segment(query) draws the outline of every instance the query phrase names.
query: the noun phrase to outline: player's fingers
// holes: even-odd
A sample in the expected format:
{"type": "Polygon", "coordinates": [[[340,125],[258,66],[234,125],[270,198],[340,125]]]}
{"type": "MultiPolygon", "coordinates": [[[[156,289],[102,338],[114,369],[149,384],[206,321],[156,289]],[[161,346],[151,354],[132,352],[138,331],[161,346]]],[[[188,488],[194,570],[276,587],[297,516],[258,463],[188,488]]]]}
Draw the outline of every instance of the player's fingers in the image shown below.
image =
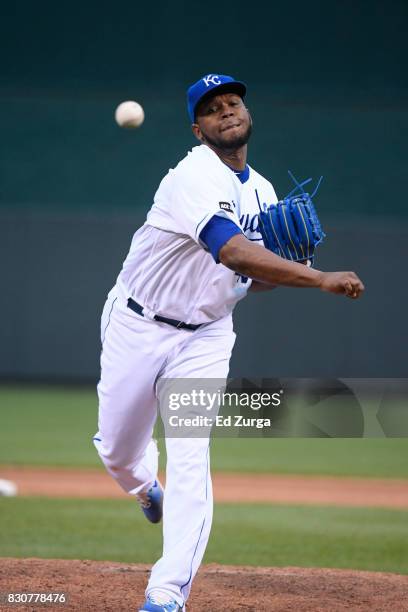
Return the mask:
{"type": "Polygon", "coordinates": [[[357,281],[354,282],[350,281],[346,281],[345,286],[345,290],[346,296],[351,298],[354,299],[358,298],[364,290],[364,286],[362,282],[357,278],[357,281]]]}
{"type": "Polygon", "coordinates": [[[357,274],[353,272],[348,273],[351,278],[349,279],[354,288],[360,292],[365,290],[363,289],[365,289],[364,285],[361,280],[357,275],[357,274]]]}
{"type": "Polygon", "coordinates": [[[360,295],[365,289],[364,285],[361,280],[357,277],[356,276],[356,281],[353,283],[352,284],[354,292],[355,293],[358,295],[360,295]]]}
{"type": "Polygon", "coordinates": [[[352,281],[346,280],[344,283],[344,291],[346,295],[350,297],[354,292],[353,286],[351,282],[352,281]]]}

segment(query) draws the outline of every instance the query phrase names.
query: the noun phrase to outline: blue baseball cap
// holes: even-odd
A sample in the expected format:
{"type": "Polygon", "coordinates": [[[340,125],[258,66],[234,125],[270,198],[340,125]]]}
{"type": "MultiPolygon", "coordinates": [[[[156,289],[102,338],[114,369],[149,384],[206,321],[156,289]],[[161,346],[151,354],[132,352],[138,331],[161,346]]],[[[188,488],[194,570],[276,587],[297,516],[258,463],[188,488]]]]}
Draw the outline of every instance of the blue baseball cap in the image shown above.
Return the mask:
{"type": "Polygon", "coordinates": [[[211,92],[215,95],[219,93],[237,93],[242,99],[245,95],[247,90],[245,83],[236,80],[232,77],[227,75],[213,74],[207,74],[207,75],[197,81],[197,82],[190,86],[187,92],[187,103],[188,113],[193,124],[195,121],[195,110],[199,102],[211,92]]]}

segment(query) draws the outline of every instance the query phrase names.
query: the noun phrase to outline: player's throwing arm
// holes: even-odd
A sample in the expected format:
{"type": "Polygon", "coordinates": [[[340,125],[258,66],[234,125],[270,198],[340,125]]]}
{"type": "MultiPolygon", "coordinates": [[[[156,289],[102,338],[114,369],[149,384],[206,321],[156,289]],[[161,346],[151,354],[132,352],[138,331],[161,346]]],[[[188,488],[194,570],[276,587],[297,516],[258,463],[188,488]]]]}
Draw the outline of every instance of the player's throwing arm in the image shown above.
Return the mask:
{"type": "Polygon", "coordinates": [[[324,272],[306,266],[296,262],[287,260],[277,255],[271,251],[250,241],[242,234],[237,234],[230,239],[221,249],[219,254],[220,260],[225,266],[244,276],[247,276],[262,283],[296,287],[315,287],[328,292],[345,295],[353,299],[359,298],[364,290],[364,284],[355,273],[351,271],[324,272]]]}

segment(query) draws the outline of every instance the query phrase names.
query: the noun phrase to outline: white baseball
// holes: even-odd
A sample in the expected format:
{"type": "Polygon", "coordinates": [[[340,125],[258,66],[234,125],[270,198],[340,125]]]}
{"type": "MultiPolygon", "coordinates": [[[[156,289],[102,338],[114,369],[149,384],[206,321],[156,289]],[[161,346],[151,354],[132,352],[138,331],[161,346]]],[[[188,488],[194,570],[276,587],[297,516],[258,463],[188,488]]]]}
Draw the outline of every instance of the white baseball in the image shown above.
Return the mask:
{"type": "Polygon", "coordinates": [[[17,487],[14,482],[10,481],[11,480],[0,479],[0,497],[2,496],[6,496],[11,497],[16,495],[17,493],[17,487]]]}
{"type": "Polygon", "coordinates": [[[141,105],[135,101],[125,101],[120,104],[116,109],[115,114],[115,119],[117,123],[120,127],[129,128],[136,128],[140,126],[143,122],[145,117],[144,111],[141,105]]]}

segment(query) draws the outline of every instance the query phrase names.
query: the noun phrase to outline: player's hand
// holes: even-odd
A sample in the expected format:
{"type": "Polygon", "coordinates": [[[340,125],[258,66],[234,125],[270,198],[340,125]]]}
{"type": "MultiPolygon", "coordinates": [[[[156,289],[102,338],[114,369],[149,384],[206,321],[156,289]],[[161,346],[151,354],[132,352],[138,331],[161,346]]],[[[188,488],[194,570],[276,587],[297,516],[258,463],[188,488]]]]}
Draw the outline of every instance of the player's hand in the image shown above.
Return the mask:
{"type": "Polygon", "coordinates": [[[319,286],[321,290],[337,294],[343,294],[350,298],[355,299],[359,298],[365,289],[364,285],[357,275],[353,271],[345,272],[322,272],[321,281],[319,286]]]}

